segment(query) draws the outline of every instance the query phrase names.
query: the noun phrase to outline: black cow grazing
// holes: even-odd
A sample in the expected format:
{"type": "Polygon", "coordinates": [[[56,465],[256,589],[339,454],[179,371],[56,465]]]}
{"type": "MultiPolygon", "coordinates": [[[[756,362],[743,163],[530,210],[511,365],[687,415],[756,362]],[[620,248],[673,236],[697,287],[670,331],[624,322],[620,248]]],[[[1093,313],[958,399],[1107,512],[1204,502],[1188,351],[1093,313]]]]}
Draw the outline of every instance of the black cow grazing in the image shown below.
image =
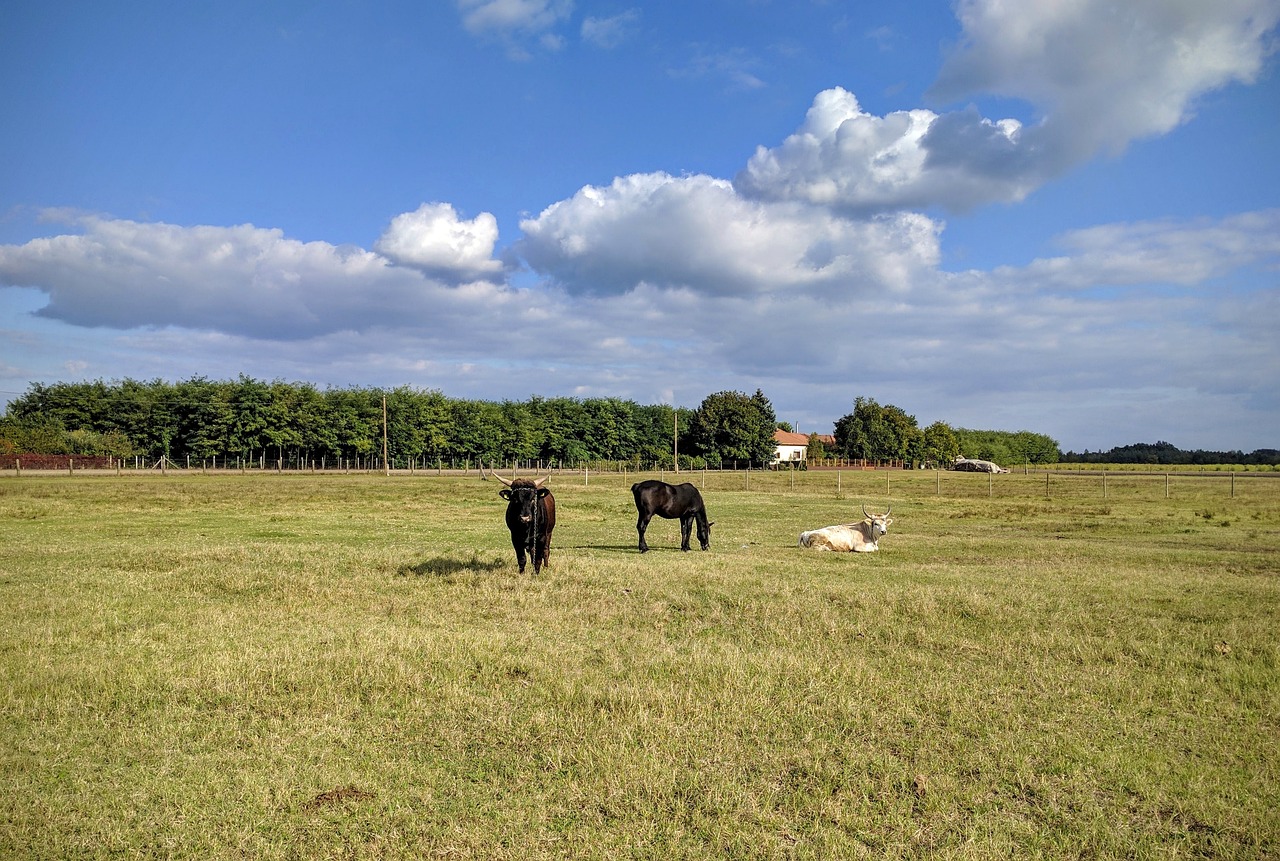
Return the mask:
{"type": "Polygon", "coordinates": [[[549,563],[549,554],[552,535],[555,525],[555,500],[550,490],[542,486],[551,476],[536,481],[522,478],[507,480],[494,472],[493,476],[506,486],[499,493],[508,503],[505,518],[517,559],[520,573],[524,572],[526,565],[526,553],[533,558],[535,576],[539,573],[542,566],[549,563]]]}
{"type": "Polygon", "coordinates": [[[681,551],[689,551],[691,530],[696,518],[698,539],[704,552],[709,549],[710,527],[715,524],[708,521],[704,502],[697,488],[691,482],[675,486],[656,480],[646,480],[635,484],[631,487],[638,513],[637,529],[639,534],[639,550],[642,554],[650,549],[644,539],[647,526],[654,515],[669,519],[679,518],[681,522],[681,551]]]}

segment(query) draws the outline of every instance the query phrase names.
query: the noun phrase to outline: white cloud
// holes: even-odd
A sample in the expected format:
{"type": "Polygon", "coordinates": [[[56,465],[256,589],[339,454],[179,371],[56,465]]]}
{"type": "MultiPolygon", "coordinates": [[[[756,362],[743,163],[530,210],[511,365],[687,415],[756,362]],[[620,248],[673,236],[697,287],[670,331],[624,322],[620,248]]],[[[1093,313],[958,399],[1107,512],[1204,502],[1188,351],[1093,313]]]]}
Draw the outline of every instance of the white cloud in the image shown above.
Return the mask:
{"type": "Polygon", "coordinates": [[[1013,168],[1023,129],[1017,121],[990,122],[968,112],[941,118],[929,110],[900,111],[879,118],[862,110],[855,95],[838,87],[817,94],[802,126],[776,149],[759,148],[734,183],[743,194],[767,200],[795,200],[857,214],[943,204],[960,210],[989,199],[1019,199],[1039,183],[1039,178],[1013,168]]]}
{"type": "MultiPolygon", "coordinates": [[[[1180,445],[1230,446],[1210,408],[1238,415],[1244,440],[1268,440],[1280,354],[1272,323],[1278,313],[1273,273],[1280,260],[1280,211],[1256,212],[1219,220],[1105,225],[1061,237],[1062,255],[1015,268],[949,273],[938,268],[938,224],[917,215],[867,220],[843,219],[807,206],[743,200],[723,179],[645,174],[584,190],[527,221],[522,250],[537,269],[564,286],[518,290],[481,281],[452,287],[370,251],[297,241],[258,227],[184,227],[89,218],[79,222],[83,232],[0,247],[0,284],[22,287],[0,305],[0,331],[27,331],[13,380],[0,379],[0,389],[21,390],[25,379],[62,379],[72,367],[87,376],[160,376],[253,374],[334,384],[403,382],[438,387],[455,396],[605,395],[695,404],[711,390],[763,388],[784,418],[824,431],[862,393],[902,406],[922,420],[1016,429],[1026,414],[1053,416],[1053,425],[1031,428],[1059,435],[1068,446],[1100,445],[1099,428],[1119,427],[1136,414],[1149,430],[1115,445],[1158,433],[1180,445]],[[36,326],[29,326],[32,288],[49,297],[36,326]]],[[[428,207],[443,224],[455,224],[444,210],[428,207]]]]}
{"type": "Polygon", "coordinates": [[[446,203],[424,203],[416,211],[396,216],[374,246],[376,251],[396,263],[418,269],[430,276],[453,283],[496,278],[502,274],[502,263],[492,257],[499,232],[496,219],[491,213],[482,213],[472,220],[461,220],[452,206],[446,203]]]}
{"type": "Polygon", "coordinates": [[[741,49],[716,49],[705,45],[697,44],[692,46],[692,53],[684,65],[670,68],[668,74],[674,78],[719,78],[727,81],[731,90],[755,90],[767,86],[754,72],[759,62],[748,52],[741,49]]]}
{"type": "Polygon", "coordinates": [[[1105,225],[1069,232],[1057,241],[1071,253],[1069,257],[1041,259],[1022,270],[1000,269],[997,274],[1007,272],[1030,273],[1043,288],[1075,290],[1117,286],[1160,285],[1186,287],[1206,283],[1247,267],[1272,264],[1280,258],[1280,209],[1240,214],[1220,220],[1201,219],[1188,222],[1166,221],[1105,225]]]}
{"type": "Polygon", "coordinates": [[[928,110],[901,111],[878,117],[864,112],[852,94],[838,87],[819,93],[798,131],[776,148],[760,147],[734,182],[743,193],[766,200],[796,200],[853,213],[942,205],[960,211],[991,201],[1014,201],[1100,152],[1118,152],[1135,139],[1168,132],[1188,117],[1197,96],[1235,81],[1251,82],[1274,47],[1273,32],[1280,17],[1280,4],[1273,0],[1232,0],[1218,4],[1191,0],[1138,0],[1119,4],[1105,0],[1044,0],[1013,4],[996,0],[966,0],[957,7],[964,30],[963,46],[949,58],[932,93],[945,102],[987,94],[1028,100],[1044,119],[1027,126],[1014,119],[988,120],[973,107],[940,115],[928,110]]]}
{"type": "Polygon", "coordinates": [[[549,29],[560,21],[568,17],[573,7],[572,0],[456,0],[463,17],[464,26],[474,34],[492,33],[507,34],[518,32],[539,32],[549,29]]]}
{"type": "Polygon", "coordinates": [[[589,16],[584,19],[581,28],[581,34],[583,41],[602,49],[611,49],[616,47],[632,35],[640,19],[640,12],[635,9],[629,9],[621,13],[608,17],[589,16]]]}
{"type": "Polygon", "coordinates": [[[84,233],[34,239],[21,246],[0,246],[0,285],[36,287],[48,296],[48,304],[36,313],[80,326],[101,326],[124,329],[140,326],[174,326],[268,338],[302,338],[345,329],[367,329],[389,318],[420,323],[466,315],[505,299],[502,288],[478,282],[455,287],[389,263],[388,259],[364,249],[288,239],[281,231],[245,225],[233,227],[190,227],[88,217],[78,222],[84,233]]]}
{"type": "Polygon", "coordinates": [[[1028,100],[1048,117],[1046,140],[1062,157],[1077,160],[1091,156],[1100,149],[1120,150],[1132,140],[1169,131],[1189,117],[1195,97],[1233,82],[1253,82],[1275,44],[1270,34],[1280,20],[1280,5],[1273,0],[1130,0],[1121,4],[1105,0],[1032,0],[1013,4],[996,0],[962,0],[956,8],[965,33],[959,50],[948,59],[933,90],[936,97],[949,100],[985,93],[1028,100]]]}
{"type": "Polygon", "coordinates": [[[909,287],[913,273],[936,265],[938,258],[937,224],[914,213],[860,221],[839,218],[819,209],[790,203],[768,203],[743,199],[727,181],[701,175],[678,177],[657,173],[620,177],[607,187],[589,186],[520,224],[525,235],[515,248],[535,270],[552,278],[574,293],[616,294],[647,284],[662,288],[686,288],[701,294],[732,296],[803,290],[825,295],[847,297],[909,287]]]}
{"type": "Polygon", "coordinates": [[[568,19],[573,9],[573,0],[457,0],[457,6],[462,16],[464,27],[473,35],[491,37],[506,45],[508,56],[516,60],[527,60],[531,56],[523,44],[530,39],[551,53],[564,48],[565,39],[553,30],[562,22],[568,19]]]}

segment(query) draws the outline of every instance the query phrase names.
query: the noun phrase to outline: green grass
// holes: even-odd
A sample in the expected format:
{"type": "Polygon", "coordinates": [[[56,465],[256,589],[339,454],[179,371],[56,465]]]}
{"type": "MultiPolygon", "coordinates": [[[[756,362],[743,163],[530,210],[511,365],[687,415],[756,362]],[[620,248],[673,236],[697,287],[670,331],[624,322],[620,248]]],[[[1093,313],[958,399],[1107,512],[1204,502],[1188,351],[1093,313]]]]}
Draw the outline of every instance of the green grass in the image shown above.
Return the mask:
{"type": "Polygon", "coordinates": [[[431,476],[2,477],[0,485],[0,857],[11,858],[1171,858],[1265,858],[1280,855],[1280,645],[1280,479],[1205,480],[1140,478],[1069,477],[994,476],[929,473],[699,475],[714,525],[711,552],[678,553],[678,522],[655,520],[647,556],[637,554],[629,476],[553,477],[560,515],[550,569],[518,576],[494,482],[431,476]],[[863,503],[896,519],[878,555],[815,553],[794,547],[800,530],[855,519],[863,503]]]}

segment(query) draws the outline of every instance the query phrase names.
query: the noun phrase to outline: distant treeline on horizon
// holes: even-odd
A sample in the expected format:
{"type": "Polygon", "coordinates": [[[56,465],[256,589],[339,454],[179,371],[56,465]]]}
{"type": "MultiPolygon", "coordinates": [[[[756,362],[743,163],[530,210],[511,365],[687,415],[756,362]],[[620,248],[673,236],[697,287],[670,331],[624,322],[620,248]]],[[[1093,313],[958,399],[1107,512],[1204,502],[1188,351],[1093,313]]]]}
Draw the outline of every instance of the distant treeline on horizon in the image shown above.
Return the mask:
{"type": "MultiPolygon", "coordinates": [[[[201,461],[280,461],[287,464],[379,458],[385,441],[391,463],[533,462],[571,464],[596,461],[670,463],[677,412],[681,466],[762,465],[773,459],[776,414],[764,393],[721,392],[708,395],[697,409],[641,404],[617,398],[532,397],[526,401],[486,401],[450,397],[433,388],[320,388],[308,383],[258,380],[241,375],[237,380],[215,382],[201,376],[175,383],[162,380],[33,384],[0,414],[0,454],[38,453],[201,461]]],[[[941,421],[923,429],[901,409],[859,396],[851,413],[837,421],[834,446],[811,434],[808,456],[948,464],[959,454],[1008,464],[1049,464],[1061,461],[1169,464],[1277,464],[1277,452],[1184,452],[1168,443],[1138,444],[1105,452],[1062,455],[1056,442],[1043,434],[954,428],[941,421]]]]}
{"type": "Polygon", "coordinates": [[[1159,441],[1154,443],[1137,443],[1104,451],[1079,453],[1067,451],[1062,454],[1061,461],[1067,463],[1096,463],[1174,465],[1211,465],[1215,464],[1280,465],[1280,450],[1267,448],[1247,453],[1240,451],[1183,450],[1168,442],[1159,441]]]}

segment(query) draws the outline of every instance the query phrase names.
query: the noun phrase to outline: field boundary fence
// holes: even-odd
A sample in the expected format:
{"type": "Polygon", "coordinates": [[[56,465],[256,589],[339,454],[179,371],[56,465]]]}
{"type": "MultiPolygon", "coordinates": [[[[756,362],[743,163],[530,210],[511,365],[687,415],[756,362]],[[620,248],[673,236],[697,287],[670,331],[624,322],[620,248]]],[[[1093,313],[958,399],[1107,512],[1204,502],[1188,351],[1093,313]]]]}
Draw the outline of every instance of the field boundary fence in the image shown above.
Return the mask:
{"type": "MultiPolygon", "coordinates": [[[[1108,500],[1210,495],[1229,499],[1262,481],[1267,493],[1279,488],[1280,472],[1225,466],[1196,469],[1155,470],[1128,468],[1044,469],[1027,468],[999,474],[943,470],[909,470],[894,466],[869,467],[858,465],[809,469],[771,469],[766,466],[674,469],[669,465],[604,462],[573,464],[510,461],[494,466],[504,477],[549,475],[564,485],[592,486],[602,483],[628,488],[635,481],[654,478],[672,483],[690,482],[704,490],[773,493],[831,493],[838,497],[926,499],[930,497],[1011,499],[1108,500]]],[[[378,459],[307,463],[290,468],[280,461],[274,466],[263,460],[175,465],[163,457],[153,462],[73,456],[6,457],[0,460],[0,477],[65,476],[324,475],[375,475],[393,478],[468,477],[481,479],[480,465],[472,462],[406,462],[389,469],[378,459]]]]}

